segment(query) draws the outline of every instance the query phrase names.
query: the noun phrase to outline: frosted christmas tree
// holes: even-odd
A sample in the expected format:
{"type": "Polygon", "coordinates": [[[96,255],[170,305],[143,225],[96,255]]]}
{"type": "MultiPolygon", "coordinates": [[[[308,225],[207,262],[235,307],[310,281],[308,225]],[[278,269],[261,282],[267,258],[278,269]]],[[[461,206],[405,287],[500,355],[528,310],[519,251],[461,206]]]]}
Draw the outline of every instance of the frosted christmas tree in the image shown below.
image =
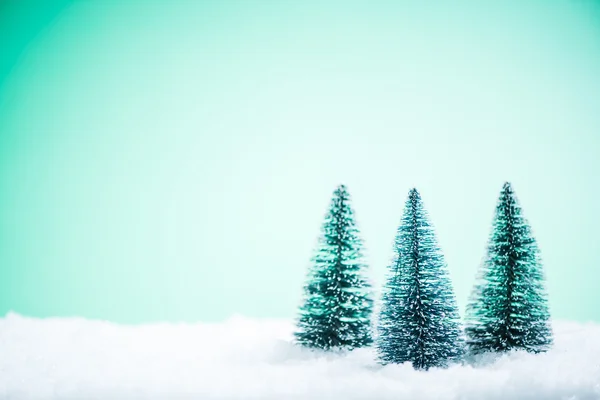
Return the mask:
{"type": "Polygon", "coordinates": [[[483,264],[467,310],[467,326],[466,330],[470,352],[476,354],[490,351],[495,352],[509,351],[513,349],[540,352],[547,350],[553,342],[550,324],[550,317],[539,250],[527,221],[523,216],[521,208],[509,183],[505,183],[497,204],[491,237],[489,241],[486,258],[483,264]]]}
{"type": "Polygon", "coordinates": [[[395,258],[390,268],[390,274],[384,292],[381,312],[379,318],[377,348],[380,360],[383,364],[411,362],[415,369],[428,369],[432,367],[442,367],[460,359],[464,352],[464,341],[462,337],[457,306],[444,258],[438,245],[433,230],[419,194],[416,189],[411,189],[395,242],[395,258]]]}
{"type": "Polygon", "coordinates": [[[316,252],[313,258],[307,284],[304,289],[304,302],[300,310],[295,336],[297,343],[307,347],[327,350],[332,349],[352,349],[372,344],[372,336],[370,327],[373,305],[371,284],[364,274],[367,267],[363,254],[363,243],[354,219],[354,212],[351,206],[350,196],[345,186],[341,185],[336,190],[324,223],[316,252]]]}

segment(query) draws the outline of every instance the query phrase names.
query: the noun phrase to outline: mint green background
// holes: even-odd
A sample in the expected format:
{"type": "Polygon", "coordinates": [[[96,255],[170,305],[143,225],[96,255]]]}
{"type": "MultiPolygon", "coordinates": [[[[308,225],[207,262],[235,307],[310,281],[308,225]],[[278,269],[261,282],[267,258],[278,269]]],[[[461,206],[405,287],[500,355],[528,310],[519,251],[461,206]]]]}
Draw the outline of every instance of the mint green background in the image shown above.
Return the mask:
{"type": "Polygon", "coordinates": [[[0,314],[11,310],[31,316],[79,316],[124,322],[220,320],[234,313],[260,317],[294,317],[309,258],[333,189],[339,183],[348,184],[378,286],[382,281],[405,198],[412,185],[420,190],[445,252],[462,311],[484,252],[497,196],[505,179],[511,181],[538,238],[545,263],[553,315],[558,319],[600,320],[600,206],[600,3],[592,1],[403,2],[399,1],[100,1],[13,3],[0,6],[0,314]]]}

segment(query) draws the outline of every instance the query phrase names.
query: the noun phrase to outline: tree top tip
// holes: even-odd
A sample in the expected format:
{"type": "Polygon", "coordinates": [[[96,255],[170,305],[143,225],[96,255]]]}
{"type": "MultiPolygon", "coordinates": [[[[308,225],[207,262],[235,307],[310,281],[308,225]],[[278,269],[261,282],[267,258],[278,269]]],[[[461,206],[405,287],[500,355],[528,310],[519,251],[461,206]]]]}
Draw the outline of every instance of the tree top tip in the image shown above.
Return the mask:
{"type": "Polygon", "coordinates": [[[409,197],[412,198],[420,198],[420,195],[417,189],[416,188],[412,188],[409,192],[409,197]]]}
{"type": "Polygon", "coordinates": [[[340,195],[345,196],[343,195],[348,195],[348,191],[346,185],[342,184],[341,184],[339,185],[338,185],[334,192],[335,195],[340,195]]]}

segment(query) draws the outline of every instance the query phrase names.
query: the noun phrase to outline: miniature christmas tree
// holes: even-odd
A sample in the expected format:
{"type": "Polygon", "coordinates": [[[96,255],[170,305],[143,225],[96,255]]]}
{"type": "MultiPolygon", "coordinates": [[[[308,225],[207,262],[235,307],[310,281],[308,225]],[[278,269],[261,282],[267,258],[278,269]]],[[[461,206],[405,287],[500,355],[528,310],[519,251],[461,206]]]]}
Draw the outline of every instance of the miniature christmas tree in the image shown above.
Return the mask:
{"type": "Polygon", "coordinates": [[[539,250],[536,242],[509,183],[505,183],[498,201],[486,258],[483,264],[467,310],[467,326],[466,330],[468,348],[473,355],[488,352],[500,352],[514,350],[525,350],[531,352],[544,352],[551,346],[553,340],[550,324],[550,317],[539,250]]]}
{"type": "Polygon", "coordinates": [[[297,343],[306,347],[328,350],[333,349],[352,349],[372,344],[371,321],[373,305],[371,286],[369,280],[364,276],[367,266],[363,257],[363,243],[359,236],[359,232],[354,219],[354,212],[351,206],[349,194],[345,186],[341,185],[334,191],[334,196],[322,227],[322,232],[309,274],[308,281],[304,289],[304,302],[300,310],[295,336],[297,343]]]}
{"type": "Polygon", "coordinates": [[[411,189],[395,242],[395,256],[384,292],[379,320],[377,346],[380,361],[385,364],[411,362],[415,369],[428,369],[432,367],[443,367],[452,362],[459,361],[464,353],[464,341],[460,327],[458,309],[445,262],[420,196],[416,189],[411,189]]]}

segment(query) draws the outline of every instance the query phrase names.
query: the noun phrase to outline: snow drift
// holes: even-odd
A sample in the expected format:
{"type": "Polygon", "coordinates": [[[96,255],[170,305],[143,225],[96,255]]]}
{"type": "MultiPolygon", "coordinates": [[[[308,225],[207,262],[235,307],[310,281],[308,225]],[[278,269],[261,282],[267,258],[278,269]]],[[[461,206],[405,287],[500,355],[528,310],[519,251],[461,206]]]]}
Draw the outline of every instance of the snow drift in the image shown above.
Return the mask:
{"type": "Polygon", "coordinates": [[[322,354],[299,348],[290,343],[292,325],[288,321],[254,320],[236,316],[220,324],[155,324],[139,326],[122,326],[111,323],[72,318],[33,319],[10,313],[0,320],[0,399],[100,399],[104,400],[135,399],[263,399],[267,400],[308,399],[367,399],[371,400],[432,399],[482,400],[487,399],[600,399],[600,324],[555,323],[555,345],[552,351],[537,355],[517,353],[503,356],[482,366],[455,366],[446,370],[415,371],[408,365],[378,366],[372,349],[360,349],[345,355],[322,354]]]}

